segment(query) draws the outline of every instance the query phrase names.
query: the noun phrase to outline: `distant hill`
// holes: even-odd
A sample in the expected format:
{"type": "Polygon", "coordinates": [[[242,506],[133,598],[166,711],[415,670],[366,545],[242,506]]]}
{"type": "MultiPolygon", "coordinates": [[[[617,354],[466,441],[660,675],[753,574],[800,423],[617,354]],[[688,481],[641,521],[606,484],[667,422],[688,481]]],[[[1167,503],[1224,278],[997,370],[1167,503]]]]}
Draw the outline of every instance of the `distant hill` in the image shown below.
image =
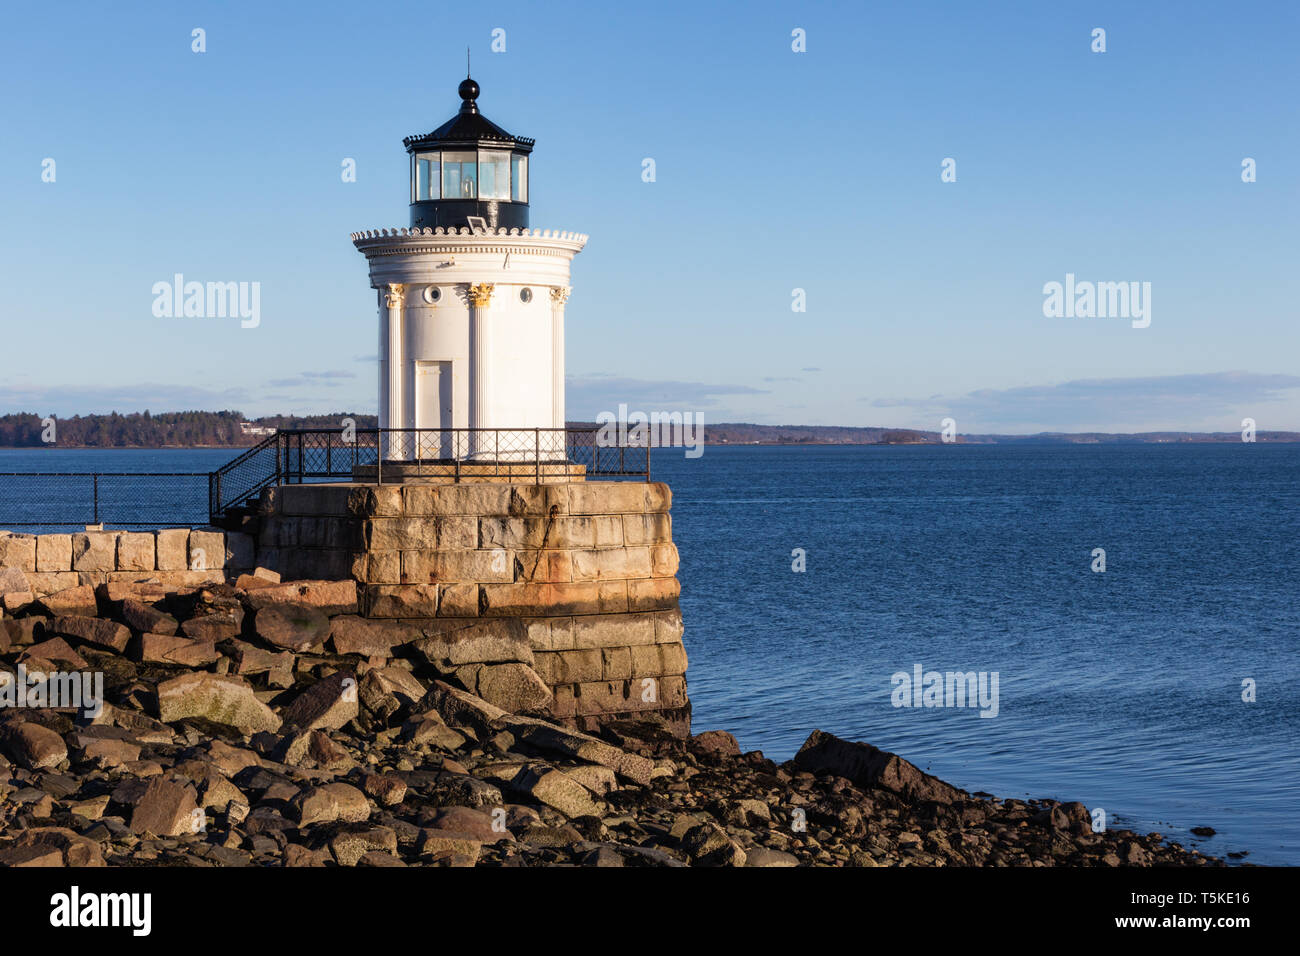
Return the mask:
{"type": "MultiPolygon", "coordinates": [[[[870,427],[784,425],[780,426],[740,423],[721,423],[705,425],[706,444],[774,444],[787,445],[810,444],[924,444],[941,442],[940,432],[870,427]]],[[[957,434],[957,443],[1004,444],[1093,444],[1199,442],[1241,442],[1241,432],[1198,433],[1194,432],[1086,433],[1046,432],[1030,435],[976,434],[957,434]]],[[[1257,442],[1300,442],[1300,432],[1276,431],[1257,431],[1257,442]]]]}
{"type": "MultiPolygon", "coordinates": [[[[254,429],[318,428],[341,427],[344,418],[353,418],[358,428],[376,428],[376,416],[349,412],[310,416],[271,415],[249,420],[239,411],[190,411],[158,414],[140,413],[77,416],[56,419],[57,448],[249,447],[265,438],[254,429]]],[[[935,444],[941,441],[939,432],[869,426],[765,425],[745,423],[706,424],[703,435],[707,444],[819,445],[906,444],[935,444]]],[[[1103,433],[1046,432],[1032,435],[958,434],[957,443],[1002,444],[1085,444],[1106,443],[1241,442],[1240,432],[1195,433],[1189,432],[1103,433]]],[[[42,447],[43,417],[35,414],[0,415],[0,447],[42,447]]],[[[1300,442],[1300,432],[1257,431],[1257,442],[1300,442]]],[[[569,422],[571,426],[597,427],[592,423],[569,422]]]]}
{"type": "MultiPolygon", "coordinates": [[[[378,416],[349,413],[315,416],[269,416],[250,420],[238,411],[203,412],[193,411],[153,414],[147,411],[141,413],[55,417],[55,446],[66,448],[248,447],[267,437],[251,429],[307,427],[341,427],[343,417],[353,417],[358,428],[374,428],[378,416]]],[[[44,416],[33,414],[0,415],[0,447],[43,447],[44,416]]]]}

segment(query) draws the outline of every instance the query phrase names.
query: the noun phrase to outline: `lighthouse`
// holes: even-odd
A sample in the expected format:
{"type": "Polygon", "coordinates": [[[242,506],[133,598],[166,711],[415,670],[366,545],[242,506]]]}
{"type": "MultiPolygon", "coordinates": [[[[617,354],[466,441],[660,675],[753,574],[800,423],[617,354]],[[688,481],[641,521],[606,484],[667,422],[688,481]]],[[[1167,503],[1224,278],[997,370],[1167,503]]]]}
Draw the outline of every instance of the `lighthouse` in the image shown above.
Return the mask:
{"type": "Polygon", "coordinates": [[[556,461],[565,458],[564,315],[571,288],[569,264],[586,243],[586,235],[529,227],[530,169],[534,140],[508,133],[479,111],[480,85],[468,77],[459,84],[460,111],[432,132],[405,138],[410,174],[409,226],[353,233],[354,246],[368,259],[370,281],[378,299],[378,347],[379,425],[386,433],[383,459],[403,461],[556,461]]]}

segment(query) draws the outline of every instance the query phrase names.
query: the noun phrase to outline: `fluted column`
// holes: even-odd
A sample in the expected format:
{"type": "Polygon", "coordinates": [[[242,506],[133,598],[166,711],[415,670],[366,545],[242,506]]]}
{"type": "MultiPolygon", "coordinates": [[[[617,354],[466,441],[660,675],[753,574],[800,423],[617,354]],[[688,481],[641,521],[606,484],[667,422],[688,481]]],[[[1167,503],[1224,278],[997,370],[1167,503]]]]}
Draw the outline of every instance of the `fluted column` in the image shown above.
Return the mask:
{"type": "MultiPolygon", "coordinates": [[[[571,287],[552,287],[550,291],[551,307],[551,340],[552,356],[551,407],[551,424],[553,428],[564,429],[566,425],[565,392],[565,306],[571,291],[571,287]]],[[[565,458],[566,446],[564,432],[554,433],[553,444],[550,450],[553,456],[560,459],[565,458]]]]}
{"type": "MultiPolygon", "coordinates": [[[[379,428],[400,428],[403,424],[404,394],[403,386],[404,356],[402,325],[405,285],[390,283],[381,292],[384,314],[380,324],[380,403],[379,428]]],[[[400,457],[401,443],[400,438],[391,438],[382,445],[384,457],[390,459],[400,457]]]]}
{"type": "MultiPolygon", "coordinates": [[[[481,283],[469,286],[468,295],[471,315],[470,320],[471,334],[470,349],[473,380],[470,395],[469,423],[471,428],[484,429],[493,427],[490,410],[491,394],[491,365],[489,308],[494,285],[490,283],[481,283]]],[[[471,454],[475,457],[483,457],[491,454],[493,447],[492,436],[480,433],[472,433],[471,454]]]]}

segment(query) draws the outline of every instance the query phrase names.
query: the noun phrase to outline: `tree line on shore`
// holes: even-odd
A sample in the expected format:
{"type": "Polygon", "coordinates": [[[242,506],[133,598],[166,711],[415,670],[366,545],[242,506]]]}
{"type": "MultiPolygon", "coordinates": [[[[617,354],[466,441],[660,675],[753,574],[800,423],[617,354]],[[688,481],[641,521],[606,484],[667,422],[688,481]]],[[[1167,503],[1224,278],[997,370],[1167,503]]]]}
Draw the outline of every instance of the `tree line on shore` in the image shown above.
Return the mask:
{"type": "Polygon", "coordinates": [[[27,413],[0,415],[0,447],[26,448],[43,446],[105,448],[202,447],[249,447],[267,437],[250,429],[259,428],[276,429],[342,427],[344,417],[351,417],[359,428],[374,428],[378,416],[353,413],[308,416],[274,415],[249,420],[239,411],[187,411],[152,414],[147,410],[142,413],[79,415],[65,418],[27,413]]]}

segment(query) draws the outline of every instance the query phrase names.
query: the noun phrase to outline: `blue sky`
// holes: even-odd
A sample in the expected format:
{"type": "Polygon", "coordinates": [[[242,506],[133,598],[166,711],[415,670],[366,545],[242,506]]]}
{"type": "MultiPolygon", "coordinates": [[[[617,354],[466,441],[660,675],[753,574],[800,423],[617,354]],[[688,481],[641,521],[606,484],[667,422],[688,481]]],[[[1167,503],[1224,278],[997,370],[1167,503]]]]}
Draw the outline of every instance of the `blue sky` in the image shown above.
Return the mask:
{"type": "Polygon", "coordinates": [[[1300,429],[1300,271],[1296,267],[1300,4],[1191,2],[478,4],[57,3],[8,10],[1,39],[0,312],[0,412],[68,413],[234,407],[251,414],[375,409],[376,300],[349,232],[407,224],[407,135],[429,131],[454,114],[468,44],[484,114],[513,133],[533,137],[532,225],[589,233],[567,309],[570,418],[618,407],[699,411],[706,420],[937,428],[951,414],[961,431],[1236,429],[1247,415],[1262,429],[1300,429]],[[261,282],[261,325],[245,330],[237,320],[155,318],[151,286],[180,272],[190,279],[261,282]],[[1126,318],[1045,318],[1043,286],[1070,273],[1082,280],[1151,282],[1151,326],[1135,330],[1126,318]],[[356,159],[357,183],[341,182],[342,159],[356,159]],[[944,158],[956,159],[957,182],[939,181],[944,158]],[[1257,182],[1241,182],[1242,158],[1256,160],[1257,182]],[[206,30],[207,53],[191,52],[193,28],[206,30]],[[506,52],[491,53],[492,29],[506,30],[506,52]],[[1091,52],[1095,27],[1106,29],[1106,53],[1091,52]],[[791,51],[793,29],[806,30],[806,53],[791,51]],[[643,158],[656,160],[656,182],[641,181],[643,158]],[[43,159],[56,160],[56,182],[41,182],[43,159]],[[805,289],[806,312],[791,311],[793,289],[805,289]]]}

